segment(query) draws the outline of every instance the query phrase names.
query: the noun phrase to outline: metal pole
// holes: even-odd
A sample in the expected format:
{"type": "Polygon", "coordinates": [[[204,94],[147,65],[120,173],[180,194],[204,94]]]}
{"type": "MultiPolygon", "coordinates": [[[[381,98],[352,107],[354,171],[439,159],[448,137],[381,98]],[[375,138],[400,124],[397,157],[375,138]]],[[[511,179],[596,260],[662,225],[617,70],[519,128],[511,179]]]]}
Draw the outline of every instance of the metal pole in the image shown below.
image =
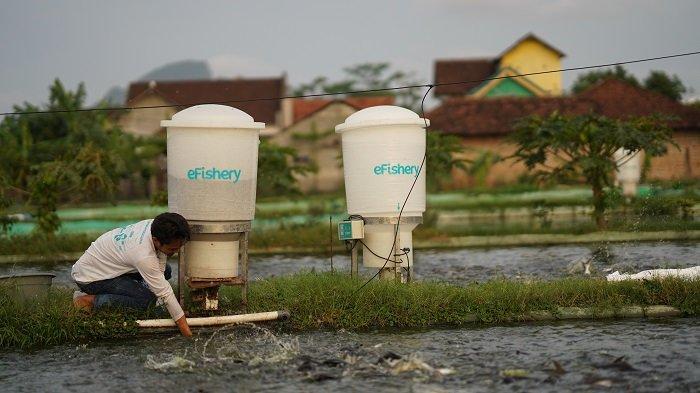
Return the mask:
{"type": "Polygon", "coordinates": [[[351,253],[351,277],[354,278],[358,277],[359,270],[358,255],[358,246],[359,240],[356,240],[355,243],[352,248],[351,253]]]}
{"type": "Polygon", "coordinates": [[[407,259],[407,266],[408,264],[406,278],[406,283],[410,283],[412,280],[412,268],[413,263],[408,254],[413,250],[410,250],[405,253],[407,253],[406,257],[407,259]]]}
{"type": "Polygon", "coordinates": [[[185,274],[185,249],[184,245],[179,249],[178,256],[178,300],[184,311],[184,296],[185,274]]]}
{"type": "MultiPolygon", "coordinates": [[[[398,220],[394,227],[395,233],[396,234],[394,248],[394,257],[393,255],[394,260],[398,260],[400,258],[395,254],[400,254],[401,249],[400,244],[401,244],[400,239],[400,226],[398,220]]],[[[401,282],[402,270],[401,264],[394,263],[394,269],[395,279],[397,282],[401,282]]]]}
{"type": "Polygon", "coordinates": [[[249,232],[244,232],[242,243],[242,255],[243,275],[243,284],[241,296],[243,306],[247,311],[248,291],[248,240],[249,232]]]}
{"type": "Polygon", "coordinates": [[[329,216],[329,235],[330,255],[330,268],[332,274],[334,270],[333,263],[333,233],[332,220],[332,216],[329,216]]]}

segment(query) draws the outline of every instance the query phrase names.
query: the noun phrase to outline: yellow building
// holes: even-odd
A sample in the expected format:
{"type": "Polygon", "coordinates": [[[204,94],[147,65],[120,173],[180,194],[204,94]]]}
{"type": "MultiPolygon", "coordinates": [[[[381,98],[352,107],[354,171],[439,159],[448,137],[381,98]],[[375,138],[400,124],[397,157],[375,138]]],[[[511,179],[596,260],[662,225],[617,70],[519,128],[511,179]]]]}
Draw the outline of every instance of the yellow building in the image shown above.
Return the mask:
{"type": "Polygon", "coordinates": [[[511,78],[512,76],[561,69],[561,59],[566,55],[534,34],[529,33],[515,42],[496,57],[492,58],[481,58],[436,60],[434,80],[436,84],[455,82],[470,82],[435,87],[435,95],[442,98],[457,97],[466,97],[483,98],[509,96],[524,97],[535,97],[558,96],[562,95],[561,73],[551,73],[511,78]]]}

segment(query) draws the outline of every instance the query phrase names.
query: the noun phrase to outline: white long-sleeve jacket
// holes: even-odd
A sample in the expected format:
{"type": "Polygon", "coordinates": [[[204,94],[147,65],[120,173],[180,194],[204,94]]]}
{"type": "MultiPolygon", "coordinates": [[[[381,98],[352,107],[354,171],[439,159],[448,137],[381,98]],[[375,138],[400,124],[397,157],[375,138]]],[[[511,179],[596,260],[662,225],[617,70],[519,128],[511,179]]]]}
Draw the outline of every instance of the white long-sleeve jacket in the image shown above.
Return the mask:
{"type": "Polygon", "coordinates": [[[175,296],[172,288],[164,276],[166,256],[155,249],[150,230],[153,219],[141,221],[125,227],[117,228],[102,235],[96,239],[76,263],[72,267],[71,276],[77,282],[85,284],[92,282],[114,278],[127,273],[136,272],[140,273],[149,288],[158,298],[163,300],[172,318],[176,320],[182,317],[184,313],[175,296]]]}

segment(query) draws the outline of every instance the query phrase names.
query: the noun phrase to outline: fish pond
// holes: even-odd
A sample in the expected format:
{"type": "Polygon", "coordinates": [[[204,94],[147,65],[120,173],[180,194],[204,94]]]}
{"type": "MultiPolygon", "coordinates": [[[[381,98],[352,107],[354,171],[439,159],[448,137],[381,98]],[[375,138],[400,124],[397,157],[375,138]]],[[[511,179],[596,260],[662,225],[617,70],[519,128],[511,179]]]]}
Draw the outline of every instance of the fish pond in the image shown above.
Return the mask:
{"type": "MultiPolygon", "coordinates": [[[[84,344],[61,345],[39,350],[0,352],[0,377],[4,391],[74,391],[79,392],[144,391],[160,390],[194,392],[241,391],[422,391],[429,392],[552,391],[696,391],[700,383],[700,324],[697,318],[580,321],[450,329],[412,330],[389,330],[362,332],[337,331],[283,332],[271,325],[199,330],[191,341],[170,333],[84,344]]],[[[593,275],[601,276],[612,270],[628,272],[660,267],[688,267],[700,261],[700,250],[695,243],[646,243],[612,244],[602,249],[584,246],[522,247],[500,249],[422,250],[416,252],[416,279],[457,283],[482,282],[496,277],[547,279],[581,273],[570,271],[569,261],[595,253],[593,275]]],[[[311,255],[252,256],[250,272],[252,279],[293,273],[302,270],[330,270],[329,256],[311,255]]],[[[55,272],[57,285],[69,285],[70,264],[0,266],[0,274],[34,272],[55,272]]],[[[334,269],[348,270],[348,257],[336,255],[333,260],[334,269]]]]}

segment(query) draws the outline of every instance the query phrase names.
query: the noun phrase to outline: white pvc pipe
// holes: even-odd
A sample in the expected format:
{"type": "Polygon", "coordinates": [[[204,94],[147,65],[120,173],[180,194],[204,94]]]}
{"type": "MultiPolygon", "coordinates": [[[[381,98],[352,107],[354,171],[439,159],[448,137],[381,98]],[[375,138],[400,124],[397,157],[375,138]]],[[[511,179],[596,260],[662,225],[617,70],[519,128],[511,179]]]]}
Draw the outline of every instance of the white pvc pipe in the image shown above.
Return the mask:
{"type": "MultiPolygon", "coordinates": [[[[240,323],[267,321],[285,319],[289,317],[288,311],[273,311],[271,312],[266,312],[246,314],[206,317],[187,318],[188,325],[191,327],[213,326],[240,323]]],[[[136,320],[137,325],[142,328],[164,328],[177,326],[174,320],[170,319],[153,319],[149,320],[136,320]]]]}

